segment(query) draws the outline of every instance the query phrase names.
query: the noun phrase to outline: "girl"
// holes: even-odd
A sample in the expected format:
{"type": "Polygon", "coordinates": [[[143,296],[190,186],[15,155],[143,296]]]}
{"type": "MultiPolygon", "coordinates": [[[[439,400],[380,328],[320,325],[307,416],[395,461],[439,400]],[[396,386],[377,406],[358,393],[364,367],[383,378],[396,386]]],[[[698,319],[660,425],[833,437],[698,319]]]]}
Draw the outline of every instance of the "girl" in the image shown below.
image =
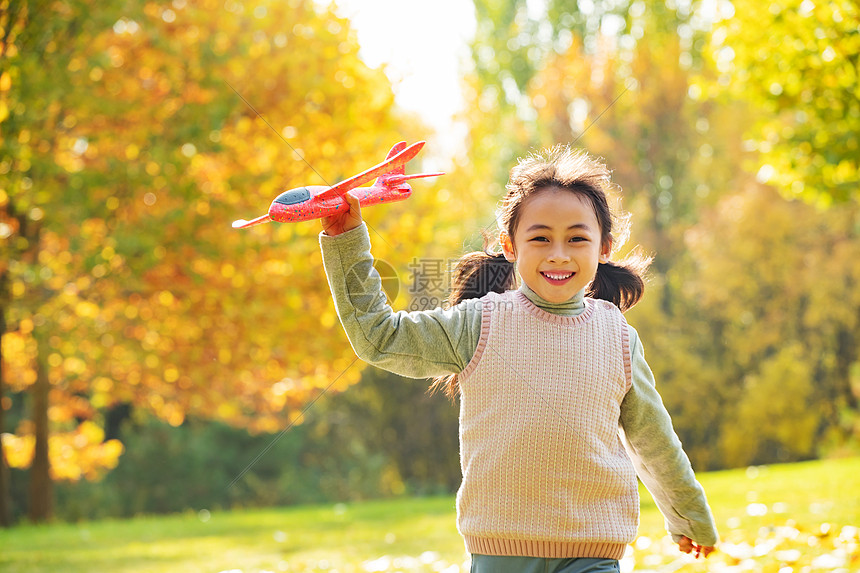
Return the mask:
{"type": "Polygon", "coordinates": [[[644,285],[641,274],[649,261],[639,259],[611,262],[613,218],[605,195],[611,184],[606,165],[582,152],[559,146],[521,160],[513,169],[499,213],[501,251],[466,254],[456,269],[450,308],[416,312],[392,312],[373,267],[368,234],[355,199],[349,198],[350,211],[324,219],[320,239],[324,264],[340,320],[356,353],[365,361],[406,377],[437,377],[435,385],[460,398],[460,446],[463,480],[457,496],[458,528],[472,557],[472,572],[542,571],[589,572],[619,571],[618,561],[637,534],[639,504],[636,473],[653,495],[680,550],[708,557],[718,539],[710,509],[660,398],[636,331],[628,326],[621,313],[640,299],[644,285]],[[522,285],[515,288],[514,267],[522,285]]]}

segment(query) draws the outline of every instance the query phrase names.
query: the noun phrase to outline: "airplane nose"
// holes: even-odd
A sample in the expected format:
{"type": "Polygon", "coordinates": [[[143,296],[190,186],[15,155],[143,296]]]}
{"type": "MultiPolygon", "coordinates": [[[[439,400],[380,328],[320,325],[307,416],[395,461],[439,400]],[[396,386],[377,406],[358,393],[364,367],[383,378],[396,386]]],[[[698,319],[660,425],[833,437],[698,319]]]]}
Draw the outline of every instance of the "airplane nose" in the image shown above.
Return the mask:
{"type": "Polygon", "coordinates": [[[304,202],[310,199],[310,192],[306,187],[302,187],[289,190],[282,193],[275,198],[274,202],[284,205],[292,205],[304,202]]]}

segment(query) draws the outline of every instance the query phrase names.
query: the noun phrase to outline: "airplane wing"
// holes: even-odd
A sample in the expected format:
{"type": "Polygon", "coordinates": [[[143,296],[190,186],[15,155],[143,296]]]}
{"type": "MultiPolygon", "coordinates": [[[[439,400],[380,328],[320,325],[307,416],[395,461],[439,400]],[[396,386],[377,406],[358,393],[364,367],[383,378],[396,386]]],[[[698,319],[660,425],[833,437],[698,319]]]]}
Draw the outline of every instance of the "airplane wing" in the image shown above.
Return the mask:
{"type": "MultiPolygon", "coordinates": [[[[317,197],[324,199],[328,199],[342,195],[348,191],[357,187],[381,175],[403,166],[416,156],[426,143],[423,141],[419,141],[393,155],[389,152],[389,157],[381,163],[359,174],[342,181],[320,193],[317,197]]],[[[402,145],[402,142],[395,145],[392,151],[396,151],[397,147],[402,145]]]]}
{"type": "Polygon", "coordinates": [[[269,214],[267,214],[248,221],[243,219],[239,219],[233,222],[232,225],[233,228],[245,228],[267,222],[272,220],[269,214]]]}

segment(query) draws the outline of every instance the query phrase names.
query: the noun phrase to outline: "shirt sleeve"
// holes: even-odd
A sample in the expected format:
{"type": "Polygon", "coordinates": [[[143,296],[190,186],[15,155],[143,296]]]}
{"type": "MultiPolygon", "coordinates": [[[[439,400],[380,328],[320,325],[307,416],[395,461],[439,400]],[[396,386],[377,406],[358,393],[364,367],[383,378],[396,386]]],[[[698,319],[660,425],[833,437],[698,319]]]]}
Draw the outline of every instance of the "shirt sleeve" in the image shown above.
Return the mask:
{"type": "Polygon", "coordinates": [[[380,277],[373,267],[373,258],[370,252],[370,241],[366,226],[363,222],[359,227],[336,236],[319,235],[325,271],[332,293],[337,313],[353,349],[361,359],[373,365],[406,377],[421,378],[458,373],[466,367],[477,347],[481,324],[481,307],[473,301],[466,301],[450,309],[437,308],[429,311],[394,312],[387,301],[380,277]]]}
{"type": "Polygon", "coordinates": [[[657,390],[653,374],[645,359],[643,347],[635,330],[629,326],[633,377],[632,386],[622,404],[621,423],[625,439],[625,445],[640,478],[653,497],[666,522],[666,528],[677,543],[683,535],[700,545],[713,546],[719,541],[716,526],[703,489],[696,478],[688,458],[679,439],[674,431],[670,417],[657,390]]]}

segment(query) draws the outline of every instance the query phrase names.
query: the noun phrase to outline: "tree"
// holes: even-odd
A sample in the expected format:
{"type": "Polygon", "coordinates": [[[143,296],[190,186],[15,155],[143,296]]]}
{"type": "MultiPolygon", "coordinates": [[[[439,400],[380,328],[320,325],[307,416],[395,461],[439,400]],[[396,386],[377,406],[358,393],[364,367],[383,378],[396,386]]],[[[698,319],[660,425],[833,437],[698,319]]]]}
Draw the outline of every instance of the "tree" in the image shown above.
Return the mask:
{"type": "MultiPolygon", "coordinates": [[[[115,464],[123,446],[103,433],[107,415],[127,404],[178,426],[189,413],[271,433],[299,420],[301,407],[327,389],[339,390],[358,379],[359,368],[337,325],[320,266],[315,225],[274,226],[243,233],[229,229],[230,221],[263,210],[287,181],[315,183],[311,166],[331,183],[380,161],[392,142],[415,134],[401,125],[386,77],[360,62],[355,35],[346,21],[308,1],[266,2],[249,8],[234,2],[111,3],[67,0],[46,4],[8,1],[2,24],[5,36],[0,85],[0,167],[8,178],[0,199],[0,228],[5,236],[2,276],[10,288],[2,306],[11,330],[3,334],[4,377],[15,397],[25,390],[35,397],[33,417],[4,441],[11,465],[31,468],[31,482],[41,475],[33,494],[33,519],[49,516],[49,479],[96,479],[115,464]]],[[[378,234],[394,224],[370,214],[368,220],[378,234]]]]}
{"type": "Polygon", "coordinates": [[[822,2],[783,0],[766,3],[751,1],[732,2],[730,11],[716,26],[711,36],[710,48],[719,74],[718,82],[708,92],[746,101],[755,111],[755,121],[748,126],[746,146],[759,152],[748,165],[761,181],[770,183],[788,198],[801,198],[824,205],[855,198],[858,186],[858,158],[860,154],[860,92],[857,79],[860,72],[860,7],[850,0],[822,2]]]}
{"type": "Polygon", "coordinates": [[[856,264],[860,242],[851,232],[857,217],[857,207],[851,204],[820,211],[802,202],[781,200],[774,189],[753,183],[723,198],[686,237],[698,269],[687,289],[710,324],[702,327],[701,346],[722,346],[720,354],[698,351],[714,361],[710,368],[722,368],[722,386],[715,386],[713,400],[723,412],[718,440],[727,466],[807,458],[857,437],[858,401],[852,373],[860,359],[857,342],[860,338],[860,301],[856,288],[860,267],[856,264]]]}
{"type": "MultiPolygon", "coordinates": [[[[60,19],[73,13],[82,6],[71,3],[58,3],[51,6],[23,1],[6,3],[2,24],[2,68],[0,72],[0,129],[2,133],[2,154],[0,170],[6,174],[5,187],[0,194],[4,251],[0,280],[3,285],[4,329],[9,323],[16,324],[18,333],[30,337],[34,344],[22,344],[32,350],[33,364],[27,376],[19,377],[14,369],[4,369],[7,377],[11,372],[14,386],[32,386],[34,457],[32,463],[30,516],[37,521],[51,512],[48,434],[48,405],[50,389],[47,349],[49,337],[42,328],[49,320],[50,304],[57,300],[54,296],[56,279],[42,255],[41,243],[48,232],[44,227],[44,219],[52,198],[60,195],[68,181],[58,162],[44,159],[58,153],[64,133],[75,126],[76,116],[64,112],[61,104],[71,90],[64,68],[72,61],[59,47],[75,45],[76,33],[105,24],[97,18],[86,21],[82,18],[60,19]],[[18,313],[22,306],[31,308],[31,312],[18,313]]],[[[4,347],[4,359],[8,360],[9,352],[4,347]]],[[[3,342],[6,347],[7,337],[4,331],[3,342]]]]}

